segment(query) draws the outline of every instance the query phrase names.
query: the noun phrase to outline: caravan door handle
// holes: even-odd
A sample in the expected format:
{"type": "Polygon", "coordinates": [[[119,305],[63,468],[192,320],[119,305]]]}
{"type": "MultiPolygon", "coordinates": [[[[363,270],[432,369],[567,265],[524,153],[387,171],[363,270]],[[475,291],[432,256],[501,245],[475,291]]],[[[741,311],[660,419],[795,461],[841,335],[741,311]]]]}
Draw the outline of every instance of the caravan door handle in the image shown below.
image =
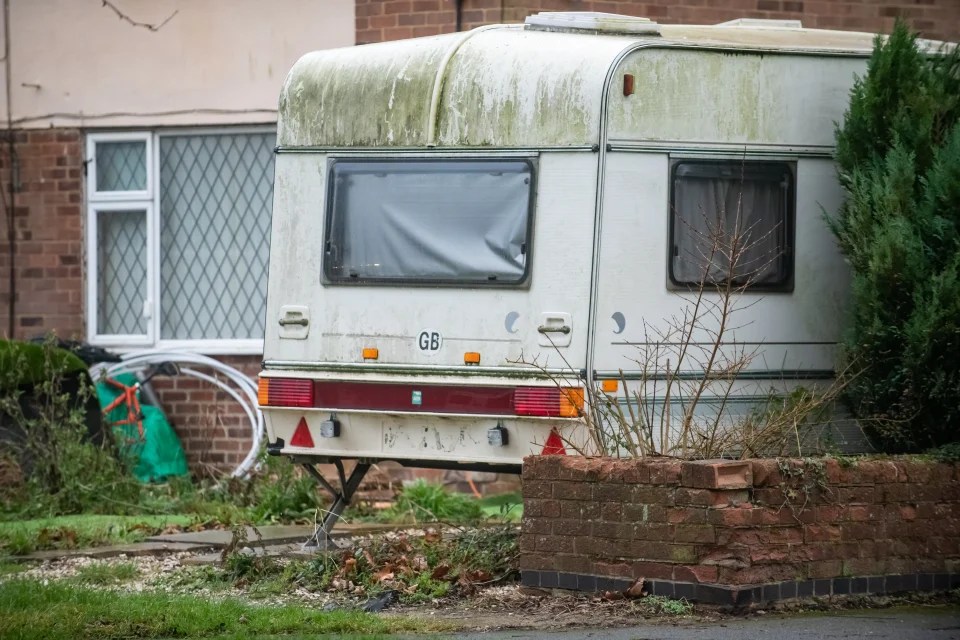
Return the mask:
{"type": "Polygon", "coordinates": [[[538,345],[542,347],[562,348],[570,345],[572,336],[572,318],[570,313],[558,311],[549,311],[541,314],[539,326],[536,328],[539,334],[538,345]]]}
{"type": "Polygon", "coordinates": [[[279,332],[279,338],[284,339],[303,340],[307,338],[309,333],[310,319],[310,311],[308,306],[304,305],[285,305],[280,308],[278,323],[280,327],[279,332]]]}
{"type": "Polygon", "coordinates": [[[557,326],[548,326],[542,325],[537,328],[539,333],[543,334],[550,333],[557,333],[568,334],[571,332],[571,328],[567,325],[557,326]]]}

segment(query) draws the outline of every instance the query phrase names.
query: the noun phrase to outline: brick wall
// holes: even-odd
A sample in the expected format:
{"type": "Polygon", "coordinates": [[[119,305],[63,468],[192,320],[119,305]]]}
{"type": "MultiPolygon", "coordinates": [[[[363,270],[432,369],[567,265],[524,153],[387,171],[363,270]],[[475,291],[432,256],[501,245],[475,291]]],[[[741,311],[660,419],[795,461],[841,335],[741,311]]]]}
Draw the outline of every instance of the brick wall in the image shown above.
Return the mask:
{"type": "MultiPolygon", "coordinates": [[[[248,453],[251,443],[251,432],[248,418],[238,403],[224,391],[220,391],[212,384],[184,374],[170,378],[156,377],[153,383],[166,414],[181,440],[191,470],[197,475],[213,475],[234,469],[248,453]]],[[[216,358],[255,379],[260,369],[261,355],[246,356],[225,356],[216,358]]],[[[208,375],[215,375],[212,371],[192,366],[208,375]]]]}
{"type": "MultiPolygon", "coordinates": [[[[522,22],[527,15],[541,11],[594,11],[643,16],[662,23],[711,24],[743,17],[785,19],[800,19],[805,27],[889,33],[897,17],[902,18],[924,37],[960,41],[960,3],[954,0],[493,0],[462,0],[462,29],[466,30],[483,24],[522,22]]],[[[356,40],[358,44],[448,33],[455,30],[455,0],[356,0],[356,40]]]]}
{"type": "MultiPolygon", "coordinates": [[[[16,311],[14,337],[27,338],[54,330],[64,337],[80,337],[83,332],[82,227],[83,213],[83,139],[77,129],[15,131],[14,142],[16,151],[14,201],[16,253],[13,259],[16,271],[16,311]]],[[[0,224],[0,336],[9,337],[10,270],[11,260],[7,219],[11,202],[10,175],[11,160],[7,138],[0,141],[0,187],[3,193],[2,220],[0,224]]]]}
{"type": "Polygon", "coordinates": [[[652,593],[732,605],[805,596],[892,592],[916,589],[942,589],[960,585],[960,466],[911,461],[864,461],[845,469],[835,459],[817,462],[761,460],[741,462],[616,461],[557,456],[528,457],[523,470],[524,513],[520,564],[525,585],[589,590],[619,590],[642,577],[652,593]]]}

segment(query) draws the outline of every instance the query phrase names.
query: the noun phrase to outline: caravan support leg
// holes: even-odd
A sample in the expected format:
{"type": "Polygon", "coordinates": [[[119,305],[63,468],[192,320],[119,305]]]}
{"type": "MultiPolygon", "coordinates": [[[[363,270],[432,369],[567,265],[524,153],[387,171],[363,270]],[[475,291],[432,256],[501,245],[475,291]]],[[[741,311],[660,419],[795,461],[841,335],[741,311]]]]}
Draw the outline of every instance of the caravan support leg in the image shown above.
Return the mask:
{"type": "Polygon", "coordinates": [[[371,465],[363,462],[357,462],[349,477],[346,477],[343,465],[339,459],[334,461],[338,473],[340,484],[340,492],[315,468],[314,464],[305,462],[303,466],[312,477],[318,481],[333,497],[333,504],[326,513],[322,523],[318,524],[312,537],[304,543],[304,547],[325,550],[338,548],[331,536],[332,530],[355,493],[371,465]]]}

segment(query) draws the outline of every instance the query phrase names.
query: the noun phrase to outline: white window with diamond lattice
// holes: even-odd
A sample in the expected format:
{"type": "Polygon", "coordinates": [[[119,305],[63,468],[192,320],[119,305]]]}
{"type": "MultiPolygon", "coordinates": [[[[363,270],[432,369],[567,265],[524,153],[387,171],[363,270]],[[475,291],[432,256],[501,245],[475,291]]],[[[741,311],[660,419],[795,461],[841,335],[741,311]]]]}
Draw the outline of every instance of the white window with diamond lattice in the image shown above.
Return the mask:
{"type": "Polygon", "coordinates": [[[88,331],[91,342],[116,346],[185,346],[210,352],[258,352],[262,346],[273,179],[274,131],[259,130],[185,131],[89,135],[87,145],[89,210],[88,227],[88,331]]]}

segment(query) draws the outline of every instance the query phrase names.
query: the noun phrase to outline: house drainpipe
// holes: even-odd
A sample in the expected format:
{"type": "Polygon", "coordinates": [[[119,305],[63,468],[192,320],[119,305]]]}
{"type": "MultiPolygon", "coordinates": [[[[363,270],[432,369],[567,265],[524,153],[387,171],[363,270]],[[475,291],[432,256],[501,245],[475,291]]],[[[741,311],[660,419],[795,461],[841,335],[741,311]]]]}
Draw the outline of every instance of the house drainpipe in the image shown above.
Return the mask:
{"type": "Polygon", "coordinates": [[[8,339],[14,339],[16,308],[16,238],[16,226],[15,219],[18,164],[16,156],[12,118],[11,75],[10,19],[9,0],[4,0],[3,6],[4,18],[4,48],[5,82],[7,121],[7,134],[9,165],[9,174],[8,229],[9,275],[8,330],[8,339]]]}
{"type": "Polygon", "coordinates": [[[463,0],[455,0],[456,27],[455,28],[456,32],[460,32],[462,29],[462,4],[463,0]]]}

